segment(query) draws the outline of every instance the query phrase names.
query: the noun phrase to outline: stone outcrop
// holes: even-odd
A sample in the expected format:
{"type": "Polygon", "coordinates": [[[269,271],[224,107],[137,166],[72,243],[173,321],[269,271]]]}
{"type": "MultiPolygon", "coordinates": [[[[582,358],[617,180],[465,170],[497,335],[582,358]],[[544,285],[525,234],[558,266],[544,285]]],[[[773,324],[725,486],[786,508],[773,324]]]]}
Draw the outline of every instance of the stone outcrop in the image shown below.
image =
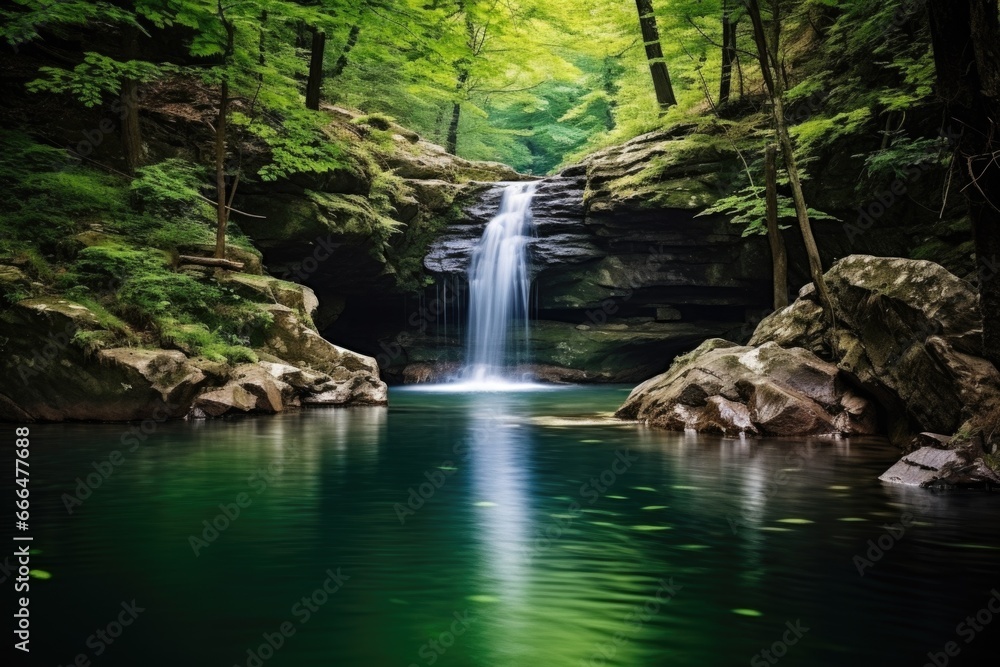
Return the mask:
{"type": "Polygon", "coordinates": [[[930,261],[852,255],[836,263],[826,274],[827,286],[834,302],[837,330],[828,340],[824,340],[821,314],[814,292],[807,288],[796,302],[762,321],[749,344],[756,345],[769,340],[780,345],[804,347],[836,360],[839,367],[882,406],[891,439],[903,445],[921,431],[954,434],[974,415],[988,414],[1000,407],[1000,372],[981,356],[981,326],[978,315],[978,296],[973,286],[930,261]]]}
{"type": "Polygon", "coordinates": [[[283,298],[299,309],[276,303],[262,305],[275,316],[263,347],[256,352],[265,359],[257,363],[233,366],[186,354],[180,350],[89,346],[87,342],[104,331],[101,319],[87,307],[61,298],[25,299],[0,313],[0,372],[4,380],[0,388],[0,421],[123,421],[188,417],[214,417],[236,414],[269,414],[304,405],[384,405],[388,395],[374,360],[329,343],[310,328],[307,311],[315,307],[310,290],[304,289],[294,298],[288,285],[257,276],[233,279],[233,284],[264,285],[272,296],[283,298]]]}
{"type": "Polygon", "coordinates": [[[929,261],[851,255],[836,263],[824,276],[834,304],[836,330],[827,331],[814,289],[804,287],[797,301],[761,322],[747,347],[724,341],[709,341],[689,355],[679,358],[669,372],[638,386],[618,413],[621,418],[640,419],[654,426],[730,433],[739,431],[767,435],[851,434],[876,432],[875,405],[892,441],[912,451],[881,478],[885,481],[913,485],[997,483],[984,450],[995,449],[995,442],[986,442],[983,424],[1000,413],[1000,371],[981,357],[981,333],[976,292],[971,285],[929,261]],[[947,436],[931,438],[923,432],[961,435],[953,440],[947,436]]]}
{"type": "Polygon", "coordinates": [[[619,418],[639,420],[649,425],[676,430],[690,429],[709,433],[785,436],[832,434],[855,435],[876,433],[877,425],[874,405],[851,389],[837,367],[800,348],[783,348],[772,342],[758,347],[740,346],[717,338],[705,342],[693,352],[678,359],[669,371],[638,386],[616,414],[619,418]]]}
{"type": "MultiPolygon", "coordinates": [[[[744,338],[750,331],[745,322],[765,309],[770,289],[759,267],[767,263],[766,245],[759,239],[748,239],[724,216],[697,215],[721,193],[720,155],[690,140],[684,130],[654,133],[591,156],[586,162],[538,182],[532,209],[535,236],[529,244],[537,313],[531,340],[532,362],[561,371],[560,379],[582,378],[586,381],[638,381],[665,370],[673,357],[714,336],[744,338]]],[[[448,307],[449,332],[441,333],[444,317],[437,317],[426,326],[404,326],[402,341],[396,333],[380,336],[389,348],[398,343],[401,350],[386,370],[394,379],[403,379],[409,364],[454,363],[462,357],[465,278],[473,248],[499,207],[504,182],[459,196],[460,214],[453,216],[430,245],[423,264],[438,284],[424,293],[423,304],[432,303],[446,288],[456,295],[448,307]]],[[[403,312],[420,312],[421,304],[409,301],[403,312]]],[[[357,323],[350,319],[343,330],[357,323]]]]}
{"type": "Polygon", "coordinates": [[[905,455],[888,470],[879,477],[881,481],[909,486],[932,487],[963,487],[988,485],[1000,487],[1000,475],[986,464],[981,453],[974,448],[966,447],[954,450],[926,446],[905,455]]]}

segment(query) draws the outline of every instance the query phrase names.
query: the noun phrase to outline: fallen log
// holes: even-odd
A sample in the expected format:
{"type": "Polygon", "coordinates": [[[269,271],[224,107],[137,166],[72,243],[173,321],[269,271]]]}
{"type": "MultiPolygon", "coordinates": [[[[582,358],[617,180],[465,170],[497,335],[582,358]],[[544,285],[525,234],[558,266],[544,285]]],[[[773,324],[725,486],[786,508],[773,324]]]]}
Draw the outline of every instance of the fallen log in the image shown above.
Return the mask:
{"type": "Polygon", "coordinates": [[[242,271],[244,268],[244,263],[220,258],[202,257],[186,255],[180,255],[179,258],[181,264],[191,264],[224,268],[235,271],[242,271]]]}

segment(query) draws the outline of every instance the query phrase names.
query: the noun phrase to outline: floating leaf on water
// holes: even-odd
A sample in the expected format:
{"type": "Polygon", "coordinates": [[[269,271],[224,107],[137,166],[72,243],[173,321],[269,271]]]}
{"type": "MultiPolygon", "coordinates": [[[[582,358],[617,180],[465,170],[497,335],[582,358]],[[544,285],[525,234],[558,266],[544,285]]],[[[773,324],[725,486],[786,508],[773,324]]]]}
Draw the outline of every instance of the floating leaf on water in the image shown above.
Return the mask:
{"type": "Polygon", "coordinates": [[[29,571],[29,575],[37,579],[46,580],[52,577],[51,573],[44,570],[37,569],[33,569],[29,571]]]}
{"type": "Polygon", "coordinates": [[[499,598],[495,596],[489,595],[472,595],[465,598],[472,602],[482,603],[486,604],[499,602],[499,598]]]}
{"type": "Polygon", "coordinates": [[[598,526],[614,528],[619,528],[620,526],[614,523],[601,521],[592,521],[588,523],[590,523],[593,525],[598,526]]]}
{"type": "Polygon", "coordinates": [[[793,532],[793,529],[783,527],[766,526],[758,529],[762,531],[777,532],[793,532]]]}
{"type": "Polygon", "coordinates": [[[669,506],[655,505],[649,505],[651,506],[646,506],[641,508],[641,510],[647,510],[645,511],[667,509],[668,507],[669,506]]]}
{"type": "Polygon", "coordinates": [[[792,524],[796,525],[800,525],[813,524],[814,522],[810,520],[801,518],[787,518],[783,519],[777,520],[778,523],[792,524]]]}
{"type": "Polygon", "coordinates": [[[994,546],[964,543],[961,544],[952,545],[959,548],[977,549],[992,550],[1000,550],[1000,547],[994,546]]]}
{"type": "Polygon", "coordinates": [[[612,499],[619,500],[623,500],[627,499],[627,497],[618,495],[608,495],[607,498],[612,499]]]}
{"type": "Polygon", "coordinates": [[[732,609],[731,612],[738,615],[750,617],[759,617],[763,615],[760,611],[752,609],[740,608],[738,609],[732,609]]]}
{"type": "Polygon", "coordinates": [[[646,486],[637,486],[633,487],[629,487],[635,490],[651,492],[656,492],[656,489],[646,486]]]}
{"type": "Polygon", "coordinates": [[[858,517],[844,517],[838,519],[838,521],[847,522],[866,522],[869,520],[864,518],[858,517]]]}
{"type": "Polygon", "coordinates": [[[480,501],[473,504],[477,507],[493,507],[497,506],[497,504],[489,501],[480,501]]]}
{"type": "Polygon", "coordinates": [[[702,490],[701,487],[684,485],[674,485],[670,488],[677,490],[702,490]]]}
{"type": "Polygon", "coordinates": [[[654,531],[669,530],[672,528],[669,526],[653,525],[634,525],[630,527],[635,530],[644,531],[654,531]]]}

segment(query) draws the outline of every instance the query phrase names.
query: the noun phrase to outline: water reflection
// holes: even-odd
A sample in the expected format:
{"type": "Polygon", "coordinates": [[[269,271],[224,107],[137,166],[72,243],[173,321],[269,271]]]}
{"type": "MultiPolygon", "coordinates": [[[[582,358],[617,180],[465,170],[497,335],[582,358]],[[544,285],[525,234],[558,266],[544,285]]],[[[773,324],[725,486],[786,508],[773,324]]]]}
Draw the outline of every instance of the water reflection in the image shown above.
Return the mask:
{"type": "Polygon", "coordinates": [[[177,665],[199,654],[198,664],[245,664],[245,649],[288,618],[290,605],[321,583],[325,569],[340,566],[353,577],[341,591],[265,667],[430,665],[425,649],[466,609],[479,617],[468,633],[435,657],[434,667],[570,667],[588,663],[637,667],[740,665],[772,642],[785,620],[801,618],[812,630],[781,665],[837,666],[855,660],[861,646],[868,664],[915,664],[949,639],[957,619],[978,608],[994,581],[1000,542],[994,527],[1000,498],[884,486],[876,479],[896,453],[881,440],[740,440],[672,433],[607,423],[599,418],[624,397],[618,389],[581,388],[528,394],[474,395],[394,392],[392,408],[321,409],[263,419],[163,424],[70,516],[59,497],[118,446],[123,427],[110,425],[39,426],[31,466],[38,469],[37,566],[55,575],[36,587],[39,627],[48,629],[39,659],[65,665],[80,649],[83,641],[124,598],[148,602],[149,614],[103,657],[100,664],[177,665]],[[187,539],[240,493],[252,493],[253,503],[197,557],[187,539]],[[908,511],[916,521],[861,577],[853,561],[908,511]],[[402,523],[395,508],[444,467],[451,473],[402,523]],[[671,578],[682,589],[645,618],[635,616],[671,578]],[[636,457],[634,464],[592,493],[623,447],[636,457]],[[267,484],[258,491],[248,482],[263,471],[267,484]],[[735,616],[733,609],[755,609],[761,616],[735,616]]]}

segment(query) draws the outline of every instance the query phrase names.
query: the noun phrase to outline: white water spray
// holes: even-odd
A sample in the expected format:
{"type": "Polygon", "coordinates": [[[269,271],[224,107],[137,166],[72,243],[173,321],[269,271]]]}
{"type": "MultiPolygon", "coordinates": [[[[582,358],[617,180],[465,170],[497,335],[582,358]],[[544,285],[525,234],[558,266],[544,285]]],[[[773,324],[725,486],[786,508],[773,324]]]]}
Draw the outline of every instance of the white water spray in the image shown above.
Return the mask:
{"type": "Polygon", "coordinates": [[[531,278],[528,269],[527,246],[532,234],[531,202],[537,188],[535,183],[519,183],[507,186],[502,196],[499,212],[488,224],[472,256],[469,272],[469,303],[467,360],[462,379],[477,384],[489,384],[510,382],[510,366],[526,362],[529,328],[529,306],[531,278]]]}

